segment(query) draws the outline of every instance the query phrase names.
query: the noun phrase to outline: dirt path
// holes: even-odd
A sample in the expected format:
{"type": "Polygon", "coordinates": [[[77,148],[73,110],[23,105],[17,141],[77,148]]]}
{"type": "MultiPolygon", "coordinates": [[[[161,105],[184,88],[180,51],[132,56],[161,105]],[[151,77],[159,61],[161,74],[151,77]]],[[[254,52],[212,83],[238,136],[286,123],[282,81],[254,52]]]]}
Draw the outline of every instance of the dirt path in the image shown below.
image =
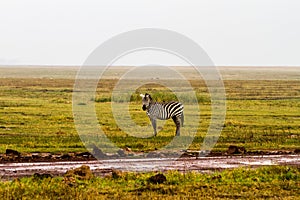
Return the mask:
{"type": "Polygon", "coordinates": [[[3,179],[8,179],[33,175],[35,173],[43,174],[48,173],[54,175],[63,175],[67,170],[85,165],[90,166],[91,170],[97,175],[105,175],[110,173],[114,170],[139,172],[160,171],[174,170],[183,171],[191,171],[208,172],[212,171],[240,167],[244,166],[253,167],[275,165],[292,165],[300,167],[300,154],[297,155],[270,155],[248,156],[231,156],[209,157],[189,158],[171,159],[173,158],[163,159],[154,158],[136,159],[116,159],[96,161],[76,161],[54,162],[45,162],[23,163],[10,163],[0,164],[0,177],[3,179]]]}

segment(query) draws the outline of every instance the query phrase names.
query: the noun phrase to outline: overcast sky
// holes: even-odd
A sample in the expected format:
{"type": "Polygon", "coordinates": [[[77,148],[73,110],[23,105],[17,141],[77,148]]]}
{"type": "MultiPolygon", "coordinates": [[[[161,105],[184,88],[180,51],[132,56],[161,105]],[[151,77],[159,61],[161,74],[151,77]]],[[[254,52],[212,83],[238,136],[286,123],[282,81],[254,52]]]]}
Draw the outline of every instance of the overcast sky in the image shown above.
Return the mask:
{"type": "MultiPolygon", "coordinates": [[[[172,30],[185,35],[199,44],[207,53],[216,65],[241,65],[247,66],[252,65],[267,66],[300,66],[300,0],[294,0],[102,0],[43,0],[0,0],[0,65],[81,65],[92,51],[103,42],[120,33],[140,28],[159,28],[172,30]]],[[[181,64],[180,59],[176,59],[171,56],[146,52],[142,56],[141,52],[123,58],[116,63],[130,65],[165,64],[181,64]]]]}

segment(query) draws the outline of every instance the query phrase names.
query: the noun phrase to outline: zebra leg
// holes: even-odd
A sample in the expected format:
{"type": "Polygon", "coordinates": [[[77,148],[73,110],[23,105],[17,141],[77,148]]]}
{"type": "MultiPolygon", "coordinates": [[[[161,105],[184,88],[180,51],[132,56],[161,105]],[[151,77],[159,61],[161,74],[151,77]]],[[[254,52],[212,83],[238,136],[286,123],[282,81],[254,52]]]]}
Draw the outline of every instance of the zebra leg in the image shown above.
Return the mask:
{"type": "Polygon", "coordinates": [[[181,118],[177,116],[173,116],[172,118],[176,126],[176,136],[180,136],[180,123],[181,125],[180,120],[179,118],[181,118]]]}
{"type": "Polygon", "coordinates": [[[156,127],[156,119],[150,119],[152,124],[152,126],[154,130],[154,136],[158,135],[157,134],[156,127]]]}
{"type": "Polygon", "coordinates": [[[185,126],[184,125],[184,115],[182,111],[181,118],[181,127],[185,126]]]}

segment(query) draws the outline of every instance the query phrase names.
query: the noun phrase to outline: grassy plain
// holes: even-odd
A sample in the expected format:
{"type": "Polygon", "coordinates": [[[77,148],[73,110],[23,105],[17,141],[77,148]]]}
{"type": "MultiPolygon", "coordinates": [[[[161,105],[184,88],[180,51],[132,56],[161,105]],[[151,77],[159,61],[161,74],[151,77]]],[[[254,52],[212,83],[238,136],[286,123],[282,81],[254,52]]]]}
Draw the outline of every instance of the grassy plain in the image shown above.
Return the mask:
{"type": "MultiPolygon", "coordinates": [[[[193,172],[181,173],[174,171],[165,173],[167,181],[161,184],[150,184],[148,180],[154,173],[123,173],[118,177],[97,177],[87,180],[73,179],[71,183],[60,177],[41,179],[33,177],[17,179],[10,181],[0,181],[0,199],[175,199],[297,199],[300,195],[299,187],[300,177],[299,168],[283,166],[275,166],[255,169],[243,168],[205,174],[193,172]]],[[[20,152],[74,152],[87,151],[76,132],[72,110],[72,97],[74,81],[76,73],[76,68],[0,68],[0,153],[4,153],[7,148],[15,149],[20,152]]],[[[246,147],[247,151],[256,150],[292,150],[300,148],[300,68],[261,68],[221,68],[227,99],[226,103],[227,111],[224,127],[214,150],[226,151],[227,147],[232,144],[246,147]]],[[[168,144],[174,136],[174,126],[171,120],[159,128],[160,132],[157,137],[143,138],[137,138],[129,135],[118,127],[111,112],[111,93],[119,77],[127,68],[119,68],[108,72],[107,77],[99,82],[95,100],[97,115],[102,128],[111,141],[121,148],[128,147],[135,151],[150,151],[168,144]]],[[[196,136],[189,149],[199,149],[208,128],[211,116],[211,104],[205,83],[198,78],[192,70],[184,68],[177,68],[187,76],[196,93],[201,112],[200,122],[191,122],[199,125],[196,136]]],[[[149,92],[158,100],[171,100],[175,96],[165,88],[158,85],[145,85],[136,91],[129,106],[132,119],[139,125],[149,126],[149,121],[146,115],[141,109],[140,99],[138,97],[138,92],[149,92]]],[[[190,114],[189,105],[186,105],[186,115],[190,114]]]]}
{"type": "Polygon", "coordinates": [[[16,179],[13,181],[0,182],[0,198],[3,199],[297,199],[300,195],[299,185],[300,179],[300,172],[297,168],[282,166],[278,167],[263,167],[255,170],[251,169],[243,168],[218,172],[211,174],[205,174],[190,172],[183,174],[175,171],[165,172],[166,182],[159,184],[151,183],[147,180],[155,173],[122,173],[117,176],[95,177],[88,180],[75,179],[71,182],[61,177],[41,179],[35,177],[16,179]]]}
{"type": "MultiPolygon", "coordinates": [[[[85,151],[85,147],[78,136],[73,122],[72,103],[72,95],[76,69],[72,68],[0,68],[0,152],[4,152],[7,147],[22,152],[72,152],[85,151]]],[[[278,68],[264,68],[260,69],[238,68],[224,68],[220,70],[224,80],[227,101],[226,102],[227,110],[224,128],[214,149],[224,151],[232,144],[243,146],[248,150],[293,150],[300,147],[300,68],[289,68],[285,71],[278,68]]],[[[137,138],[129,135],[121,130],[116,123],[111,112],[111,93],[120,76],[127,68],[120,67],[107,72],[105,78],[99,82],[95,101],[97,114],[103,131],[119,148],[129,147],[135,151],[150,151],[168,144],[173,139],[175,128],[171,119],[163,126],[159,127],[160,132],[157,137],[143,138],[137,138]]],[[[211,108],[210,97],[205,82],[195,75],[192,69],[178,68],[185,75],[196,92],[201,112],[201,119],[199,123],[197,134],[189,149],[198,150],[201,146],[209,125],[211,116],[211,108]]],[[[148,84],[140,88],[133,94],[130,106],[130,115],[137,124],[146,126],[150,124],[149,120],[141,108],[140,100],[138,96],[138,92],[147,92],[152,94],[156,100],[172,100],[174,96],[167,88],[154,84],[148,84]]],[[[188,115],[188,105],[186,105],[188,115]]]]}

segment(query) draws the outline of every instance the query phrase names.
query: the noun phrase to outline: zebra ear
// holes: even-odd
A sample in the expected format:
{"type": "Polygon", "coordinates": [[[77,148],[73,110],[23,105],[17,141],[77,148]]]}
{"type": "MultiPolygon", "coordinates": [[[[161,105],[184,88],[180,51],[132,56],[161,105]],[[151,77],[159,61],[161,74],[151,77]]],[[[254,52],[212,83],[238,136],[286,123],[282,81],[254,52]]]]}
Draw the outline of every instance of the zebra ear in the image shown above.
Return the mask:
{"type": "Polygon", "coordinates": [[[150,94],[146,93],[145,96],[146,97],[150,99],[151,100],[152,100],[152,96],[151,98],[150,94]]]}
{"type": "Polygon", "coordinates": [[[143,99],[145,96],[144,94],[140,94],[140,95],[143,99]]]}

